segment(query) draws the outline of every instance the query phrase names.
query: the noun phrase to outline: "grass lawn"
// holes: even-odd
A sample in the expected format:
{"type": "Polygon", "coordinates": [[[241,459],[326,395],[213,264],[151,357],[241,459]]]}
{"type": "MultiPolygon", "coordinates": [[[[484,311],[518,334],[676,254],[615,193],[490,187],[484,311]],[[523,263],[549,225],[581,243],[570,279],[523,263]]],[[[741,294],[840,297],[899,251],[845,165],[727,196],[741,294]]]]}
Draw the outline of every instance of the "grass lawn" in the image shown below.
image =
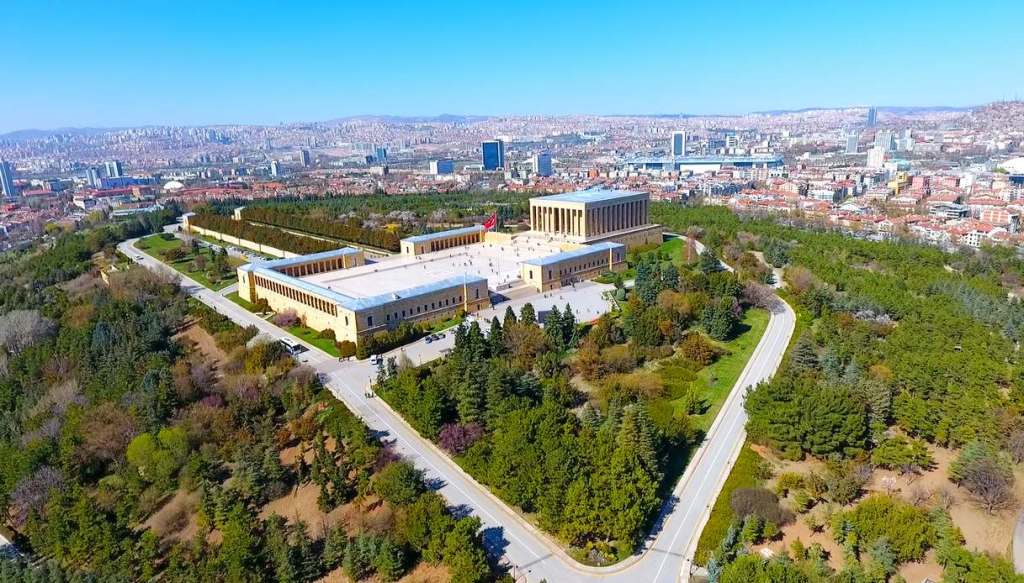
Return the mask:
{"type": "MultiPolygon", "coordinates": [[[[699,398],[707,405],[707,409],[700,414],[691,415],[690,419],[696,429],[706,432],[710,427],[766,329],[769,318],[768,311],[760,309],[748,309],[740,324],[741,333],[732,340],[717,344],[729,352],[718,360],[696,373],[699,398]]],[[[685,400],[679,399],[678,406],[686,406],[685,400]]]]}
{"type": "Polygon", "coordinates": [[[262,314],[256,308],[254,304],[250,302],[239,296],[238,292],[237,291],[229,293],[225,297],[233,302],[249,311],[258,314],[262,314]]]}
{"type": "Polygon", "coordinates": [[[730,500],[732,492],[739,488],[755,487],[761,485],[760,470],[763,460],[757,453],[750,449],[748,444],[744,443],[743,448],[725,483],[713,507],[707,523],[701,533],[695,554],[695,563],[702,565],[706,565],[711,553],[715,550],[724,538],[731,524],[736,517],[730,506],[730,500]]]}
{"type": "Polygon", "coordinates": [[[443,331],[458,325],[464,320],[464,316],[453,316],[453,317],[435,322],[430,324],[428,333],[433,333],[443,331]]]}
{"type": "Polygon", "coordinates": [[[301,325],[288,327],[288,332],[317,347],[334,357],[340,357],[341,355],[334,341],[330,339],[320,337],[318,332],[310,328],[301,325]]]}
{"type": "MultiPolygon", "coordinates": [[[[159,234],[146,237],[136,242],[135,246],[149,255],[161,261],[206,287],[216,291],[232,285],[236,280],[233,270],[244,262],[240,259],[229,256],[227,260],[232,270],[230,274],[219,280],[211,280],[206,272],[192,269],[192,264],[197,254],[191,252],[182,260],[172,262],[165,259],[164,254],[169,251],[183,246],[184,242],[176,238],[167,240],[159,234]]],[[[198,253],[204,256],[208,262],[212,259],[211,250],[202,247],[198,253]]]]}

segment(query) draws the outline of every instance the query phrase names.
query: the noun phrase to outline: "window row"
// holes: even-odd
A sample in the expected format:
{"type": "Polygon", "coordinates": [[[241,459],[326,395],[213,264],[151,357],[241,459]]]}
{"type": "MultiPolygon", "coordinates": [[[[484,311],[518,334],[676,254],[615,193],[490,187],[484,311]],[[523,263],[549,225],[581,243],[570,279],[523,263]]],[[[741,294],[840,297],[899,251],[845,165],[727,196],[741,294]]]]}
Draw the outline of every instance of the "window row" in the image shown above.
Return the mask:
{"type": "Polygon", "coordinates": [[[257,275],[253,275],[256,285],[277,294],[297,302],[299,302],[332,316],[337,316],[337,305],[313,295],[282,284],[274,280],[257,275]]]}

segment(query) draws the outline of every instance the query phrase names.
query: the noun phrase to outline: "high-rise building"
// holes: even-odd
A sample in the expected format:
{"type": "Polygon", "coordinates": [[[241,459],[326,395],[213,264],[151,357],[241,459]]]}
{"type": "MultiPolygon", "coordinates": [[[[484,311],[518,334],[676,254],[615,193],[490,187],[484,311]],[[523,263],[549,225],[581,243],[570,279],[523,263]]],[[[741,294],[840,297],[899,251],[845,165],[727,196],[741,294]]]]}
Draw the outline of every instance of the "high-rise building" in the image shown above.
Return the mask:
{"type": "Polygon", "coordinates": [[[279,160],[272,160],[270,166],[270,174],[274,177],[278,177],[282,175],[282,169],[279,160]]]}
{"type": "Polygon", "coordinates": [[[387,148],[383,146],[376,146],[374,156],[375,162],[378,164],[387,164],[387,148]]]}
{"type": "Polygon", "coordinates": [[[681,130],[672,132],[671,145],[671,156],[685,156],[686,152],[686,147],[687,135],[685,131],[681,130]]]}
{"type": "Polygon", "coordinates": [[[912,132],[910,128],[907,128],[903,130],[900,138],[896,140],[896,149],[899,151],[912,151],[914,146],[914,141],[912,136],[912,132]]]}
{"type": "Polygon", "coordinates": [[[877,122],[877,109],[874,107],[870,107],[867,112],[866,119],[866,123],[867,127],[874,127],[877,122]]]}
{"type": "Polygon", "coordinates": [[[878,130],[875,135],[874,145],[885,150],[887,152],[895,150],[895,136],[893,131],[889,130],[878,130]]]}
{"type": "Polygon", "coordinates": [[[550,152],[542,152],[533,156],[532,164],[533,164],[534,171],[538,176],[545,177],[552,176],[553,172],[552,158],[550,152]]]}
{"type": "Polygon", "coordinates": [[[309,151],[305,149],[300,149],[297,155],[297,160],[302,167],[309,167],[311,163],[311,159],[309,151]]]}
{"type": "Polygon", "coordinates": [[[868,151],[866,164],[868,168],[879,169],[883,167],[885,163],[886,149],[878,146],[875,146],[868,151]]]}
{"type": "Polygon", "coordinates": [[[99,188],[101,183],[101,176],[100,169],[95,167],[91,167],[87,169],[86,176],[87,182],[91,187],[95,188],[99,188]]]}
{"type": "Polygon", "coordinates": [[[448,157],[444,159],[441,159],[430,161],[429,165],[431,175],[446,175],[454,173],[454,161],[448,157]]]}
{"type": "Polygon", "coordinates": [[[16,197],[14,182],[15,177],[13,168],[11,164],[4,160],[0,160],[0,188],[5,199],[12,199],[16,197]]]}
{"type": "Polygon", "coordinates": [[[483,170],[488,171],[492,171],[505,168],[505,146],[502,140],[498,139],[496,140],[484,141],[482,144],[482,160],[483,170]]]}
{"type": "Polygon", "coordinates": [[[847,135],[846,144],[846,149],[845,153],[849,155],[858,153],[859,134],[855,133],[851,133],[847,135]]]}
{"type": "Polygon", "coordinates": [[[112,160],[105,163],[105,169],[106,177],[111,178],[119,178],[123,176],[123,167],[121,162],[117,160],[112,160]]]}

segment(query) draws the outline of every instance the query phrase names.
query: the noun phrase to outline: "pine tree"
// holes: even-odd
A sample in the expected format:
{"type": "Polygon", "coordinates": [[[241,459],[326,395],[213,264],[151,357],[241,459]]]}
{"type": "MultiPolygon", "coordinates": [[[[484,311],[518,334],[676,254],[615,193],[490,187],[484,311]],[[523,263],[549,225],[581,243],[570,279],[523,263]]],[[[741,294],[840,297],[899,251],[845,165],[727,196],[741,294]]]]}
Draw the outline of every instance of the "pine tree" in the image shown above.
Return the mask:
{"type": "Polygon", "coordinates": [[[698,269],[705,274],[715,273],[722,269],[719,259],[710,248],[705,248],[705,250],[700,254],[698,262],[698,269]]]}
{"type": "Polygon", "coordinates": [[[343,527],[337,526],[330,529],[325,536],[322,554],[322,561],[326,570],[333,570],[342,564],[348,544],[348,540],[343,527]]]}
{"type": "Polygon", "coordinates": [[[536,313],[534,308],[531,303],[527,303],[521,308],[520,315],[520,321],[525,324],[529,325],[537,323],[536,313]]]}
{"type": "Polygon", "coordinates": [[[517,318],[515,313],[511,306],[508,306],[504,314],[503,327],[507,329],[513,323],[517,322],[517,318]]]}
{"type": "Polygon", "coordinates": [[[545,335],[557,349],[561,349],[564,345],[562,334],[562,319],[561,314],[557,306],[553,306],[545,319],[544,325],[545,335]]]}
{"type": "Polygon", "coordinates": [[[819,364],[815,349],[814,341],[808,331],[804,329],[793,348],[791,359],[792,366],[796,372],[814,371],[818,369],[819,364]]]}
{"type": "Polygon", "coordinates": [[[502,326],[496,315],[492,319],[487,339],[490,354],[496,356],[504,353],[504,336],[502,326]]]}
{"type": "Polygon", "coordinates": [[[484,361],[480,360],[467,363],[456,391],[456,408],[461,422],[466,423],[483,421],[487,373],[484,361]]]}
{"type": "Polygon", "coordinates": [[[674,264],[668,263],[661,268],[662,289],[667,289],[674,290],[678,289],[679,283],[679,272],[674,264]]]}
{"type": "Polygon", "coordinates": [[[497,419],[501,410],[501,407],[509,393],[509,385],[513,383],[515,379],[509,378],[507,369],[502,366],[494,366],[488,374],[485,399],[486,418],[489,424],[493,424],[497,419]]]}
{"type": "Polygon", "coordinates": [[[599,411],[588,402],[583,405],[580,414],[580,420],[582,425],[596,429],[600,423],[601,420],[599,411]]]}
{"type": "Polygon", "coordinates": [[[562,313],[561,325],[562,329],[563,344],[568,347],[572,347],[574,345],[577,323],[571,306],[567,303],[562,313]]]}

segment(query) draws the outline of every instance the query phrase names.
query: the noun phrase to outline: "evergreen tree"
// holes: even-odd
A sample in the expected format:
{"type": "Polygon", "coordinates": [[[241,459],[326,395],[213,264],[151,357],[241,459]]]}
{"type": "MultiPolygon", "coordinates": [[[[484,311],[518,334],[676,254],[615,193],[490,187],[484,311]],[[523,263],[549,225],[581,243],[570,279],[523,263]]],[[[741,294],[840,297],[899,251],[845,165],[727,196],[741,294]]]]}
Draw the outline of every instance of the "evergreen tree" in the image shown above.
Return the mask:
{"type": "Polygon", "coordinates": [[[700,253],[698,261],[698,269],[705,274],[709,274],[721,271],[722,267],[718,258],[714,252],[707,246],[704,251],[700,253]]]}
{"type": "Polygon", "coordinates": [[[671,263],[666,263],[661,269],[662,289],[678,290],[679,282],[680,277],[679,272],[675,265],[671,263]]]}
{"type": "Polygon", "coordinates": [[[504,336],[501,323],[495,315],[492,319],[487,339],[490,354],[495,356],[503,354],[505,350],[504,343],[504,336]]]}
{"type": "Polygon", "coordinates": [[[545,334],[552,346],[559,350],[564,347],[564,341],[562,335],[562,319],[561,314],[557,306],[553,306],[551,310],[545,318],[544,326],[545,334]]]}
{"type": "Polygon", "coordinates": [[[504,314],[503,323],[503,328],[507,329],[510,325],[517,322],[517,318],[515,313],[511,306],[507,306],[506,310],[504,314]]]}
{"type": "Polygon", "coordinates": [[[793,348],[791,359],[792,366],[797,372],[812,371],[817,370],[819,364],[813,339],[808,331],[804,330],[800,335],[793,348]]]}
{"type": "Polygon", "coordinates": [[[488,375],[484,360],[475,360],[467,363],[464,367],[456,393],[456,406],[460,421],[466,423],[482,421],[485,407],[485,395],[488,375]]]}
{"type": "Polygon", "coordinates": [[[337,526],[329,529],[325,536],[322,554],[322,562],[326,570],[332,570],[340,566],[344,558],[348,542],[343,526],[337,526]]]}
{"type": "Polygon", "coordinates": [[[573,311],[570,305],[567,303],[562,313],[562,317],[561,322],[563,342],[566,347],[573,347],[575,339],[577,322],[573,311]]]}
{"type": "Polygon", "coordinates": [[[521,322],[528,325],[537,323],[537,319],[535,310],[531,303],[526,303],[521,309],[519,318],[521,322]]]}

